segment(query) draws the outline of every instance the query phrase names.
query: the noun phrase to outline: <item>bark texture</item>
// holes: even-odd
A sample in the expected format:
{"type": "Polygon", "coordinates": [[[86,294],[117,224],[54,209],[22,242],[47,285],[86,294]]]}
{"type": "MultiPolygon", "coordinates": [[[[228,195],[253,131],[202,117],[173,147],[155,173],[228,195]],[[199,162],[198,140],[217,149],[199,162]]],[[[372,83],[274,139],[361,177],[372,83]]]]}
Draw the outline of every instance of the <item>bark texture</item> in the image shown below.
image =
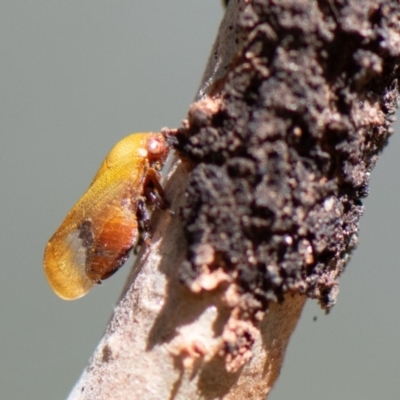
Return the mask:
{"type": "Polygon", "coordinates": [[[295,326],[307,297],[316,298],[326,311],[334,305],[338,290],[338,278],[357,242],[358,222],[363,210],[361,199],[367,195],[369,174],[391,133],[391,118],[397,105],[400,52],[400,3],[396,0],[230,0],[196,100],[190,108],[187,121],[170,139],[178,155],[167,182],[166,191],[175,215],[155,211],[152,221],[154,233],[151,247],[143,250],[109,326],[88,367],[70,395],[70,399],[122,399],[135,398],[158,399],[264,399],[278,376],[289,337],[295,326]]]}

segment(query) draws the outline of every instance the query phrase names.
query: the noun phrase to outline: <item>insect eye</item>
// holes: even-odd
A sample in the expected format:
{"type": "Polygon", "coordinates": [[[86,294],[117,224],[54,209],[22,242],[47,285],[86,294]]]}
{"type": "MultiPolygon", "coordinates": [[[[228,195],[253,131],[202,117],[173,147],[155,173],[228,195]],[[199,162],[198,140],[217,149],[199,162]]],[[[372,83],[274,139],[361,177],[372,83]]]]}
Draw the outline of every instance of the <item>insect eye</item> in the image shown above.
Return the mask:
{"type": "Polygon", "coordinates": [[[164,160],[168,154],[169,148],[163,137],[160,135],[155,136],[155,135],[151,137],[150,137],[147,142],[147,146],[148,156],[151,161],[164,160]]]}
{"type": "Polygon", "coordinates": [[[166,146],[164,141],[157,137],[153,137],[148,140],[147,147],[148,152],[154,156],[156,156],[165,152],[166,146]]]}

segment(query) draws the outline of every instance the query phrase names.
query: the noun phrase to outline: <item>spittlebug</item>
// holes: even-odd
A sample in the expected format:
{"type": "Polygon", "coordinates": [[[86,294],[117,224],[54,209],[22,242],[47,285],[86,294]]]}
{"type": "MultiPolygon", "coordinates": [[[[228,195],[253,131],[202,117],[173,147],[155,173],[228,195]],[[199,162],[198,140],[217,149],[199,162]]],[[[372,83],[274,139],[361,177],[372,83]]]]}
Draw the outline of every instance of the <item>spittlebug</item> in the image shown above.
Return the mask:
{"type": "Polygon", "coordinates": [[[160,170],[169,152],[169,147],[162,133],[137,133],[130,135],[119,142],[110,152],[100,167],[88,190],[75,205],[47,244],[44,256],[44,268],[47,279],[54,292],[63,299],[72,300],[84,296],[94,284],[109,277],[121,267],[138,241],[139,233],[139,221],[143,224],[144,231],[148,231],[149,225],[146,203],[150,201],[165,209],[165,203],[158,170],[160,170]]]}

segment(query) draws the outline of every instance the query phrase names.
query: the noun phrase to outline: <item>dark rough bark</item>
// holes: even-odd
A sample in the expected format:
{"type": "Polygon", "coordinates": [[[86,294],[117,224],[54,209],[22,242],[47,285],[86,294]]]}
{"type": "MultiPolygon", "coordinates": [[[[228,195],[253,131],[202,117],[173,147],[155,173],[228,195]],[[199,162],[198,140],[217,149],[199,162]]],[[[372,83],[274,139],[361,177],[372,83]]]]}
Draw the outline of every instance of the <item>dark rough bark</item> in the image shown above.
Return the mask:
{"type": "Polygon", "coordinates": [[[222,269],[237,285],[243,301],[241,309],[248,315],[267,307],[270,301],[280,301],[287,290],[295,290],[317,299],[326,310],[334,305],[337,293],[337,278],[342,272],[357,241],[358,222],[363,210],[361,199],[367,195],[369,173],[392,131],[392,116],[397,105],[400,44],[400,6],[398,1],[332,1],[287,0],[271,1],[254,0],[247,3],[240,16],[239,29],[232,27],[242,41],[244,49],[230,66],[229,73],[210,87],[204,101],[193,105],[190,111],[186,128],[181,130],[176,147],[194,165],[186,192],[187,200],[182,212],[188,245],[188,259],[181,267],[181,279],[196,292],[201,275],[222,269]]]}

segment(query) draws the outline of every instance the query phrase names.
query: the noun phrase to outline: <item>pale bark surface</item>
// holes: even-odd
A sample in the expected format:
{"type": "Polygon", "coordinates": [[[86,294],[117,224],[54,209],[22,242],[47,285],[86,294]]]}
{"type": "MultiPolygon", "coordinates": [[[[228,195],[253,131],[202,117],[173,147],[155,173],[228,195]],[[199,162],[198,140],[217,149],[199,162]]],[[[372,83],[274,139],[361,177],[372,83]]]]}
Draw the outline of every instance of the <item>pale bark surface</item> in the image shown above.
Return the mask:
{"type": "Polygon", "coordinates": [[[166,193],[175,215],[156,210],[152,219],[153,239],[150,247],[142,250],[106,332],[86,369],[68,399],[264,399],[279,375],[286,347],[307,297],[316,298],[326,310],[333,306],[337,293],[337,281],[357,240],[358,221],[362,211],[361,198],[366,195],[369,173],[391,132],[391,117],[397,104],[398,87],[397,79],[400,56],[400,7],[397,1],[231,0],[208,63],[201,87],[184,126],[172,140],[178,155],[166,182],[166,193]]]}

